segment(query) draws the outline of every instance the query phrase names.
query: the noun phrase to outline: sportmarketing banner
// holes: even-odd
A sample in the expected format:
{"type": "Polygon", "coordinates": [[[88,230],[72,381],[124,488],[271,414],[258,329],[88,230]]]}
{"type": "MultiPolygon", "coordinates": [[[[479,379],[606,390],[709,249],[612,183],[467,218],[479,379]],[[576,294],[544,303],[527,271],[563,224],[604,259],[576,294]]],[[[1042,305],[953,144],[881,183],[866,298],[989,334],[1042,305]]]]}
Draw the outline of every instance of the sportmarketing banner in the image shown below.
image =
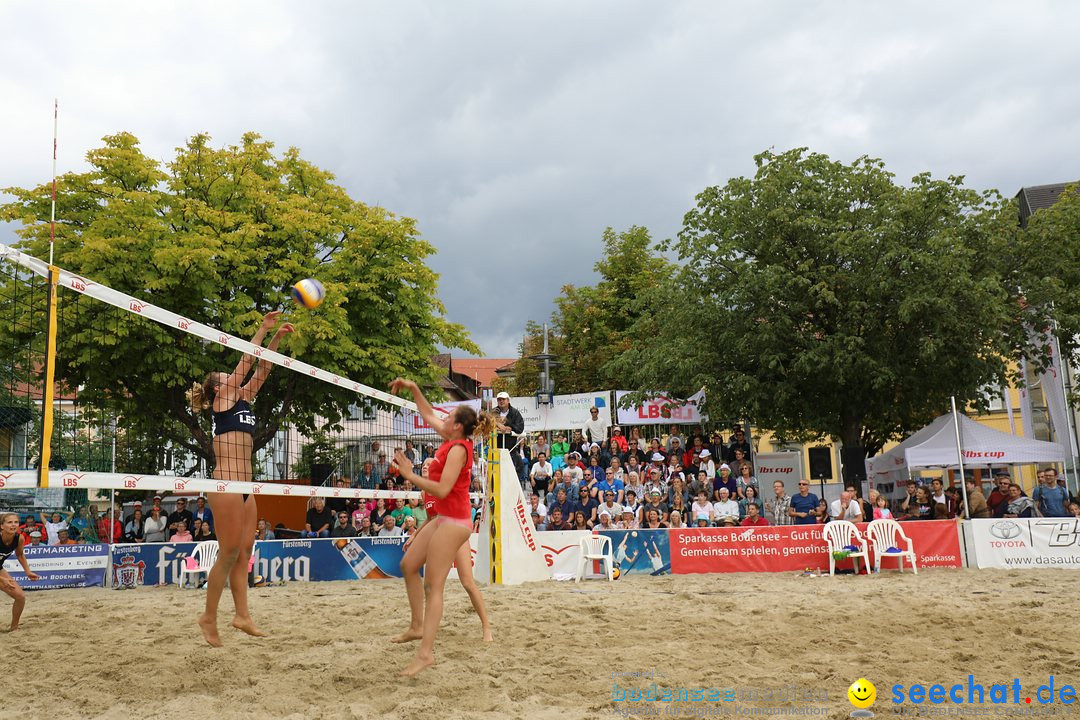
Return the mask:
{"type": "Polygon", "coordinates": [[[975,519],[971,521],[974,552],[977,568],[1022,569],[1059,568],[1080,569],[1080,518],[1007,518],[1003,519],[975,519]]]}
{"type": "Polygon", "coordinates": [[[89,545],[43,546],[25,547],[24,552],[31,570],[41,577],[36,581],[28,580],[16,558],[12,556],[2,566],[25,591],[35,590],[100,586],[104,584],[106,569],[109,564],[108,546],[104,544],[87,544],[89,545]]]}

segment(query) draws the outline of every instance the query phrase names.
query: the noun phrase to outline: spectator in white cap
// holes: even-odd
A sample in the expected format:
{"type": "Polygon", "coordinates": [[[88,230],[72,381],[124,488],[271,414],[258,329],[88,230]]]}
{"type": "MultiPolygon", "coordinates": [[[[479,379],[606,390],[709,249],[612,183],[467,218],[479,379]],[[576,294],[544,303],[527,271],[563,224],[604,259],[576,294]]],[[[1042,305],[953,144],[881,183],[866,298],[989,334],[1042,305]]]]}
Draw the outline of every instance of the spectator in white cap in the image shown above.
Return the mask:
{"type": "Polygon", "coordinates": [[[698,456],[698,471],[705,471],[709,479],[716,477],[716,468],[714,460],[712,459],[711,452],[708,448],[702,448],[698,456]]]}
{"type": "Polygon", "coordinates": [[[601,412],[599,407],[595,405],[590,408],[590,419],[583,424],[582,429],[583,435],[592,443],[602,444],[608,437],[608,429],[610,425],[610,418],[607,412],[601,412]]]}
{"type": "Polygon", "coordinates": [[[616,525],[621,529],[637,529],[638,524],[635,518],[635,510],[628,506],[623,509],[622,517],[616,525]]]}
{"type": "MultiPolygon", "coordinates": [[[[524,432],[524,421],[519,411],[510,405],[510,395],[506,392],[501,392],[496,395],[496,407],[492,410],[495,416],[498,433],[497,438],[497,447],[512,450],[517,444],[519,439],[517,436],[524,432]]],[[[522,459],[519,453],[510,452],[515,464],[516,474],[520,477],[522,473],[522,459]]]]}
{"type": "Polygon", "coordinates": [[[608,510],[602,509],[599,514],[599,523],[596,529],[607,530],[613,530],[617,528],[612,523],[612,515],[608,510]]]}
{"type": "Polygon", "coordinates": [[[29,533],[30,539],[30,546],[38,546],[42,544],[42,533],[38,530],[35,529],[29,533]]]}
{"type": "Polygon", "coordinates": [[[731,498],[738,497],[738,488],[736,480],[731,475],[731,469],[725,462],[719,466],[718,477],[713,481],[714,490],[718,490],[722,488],[726,488],[731,498]]]}

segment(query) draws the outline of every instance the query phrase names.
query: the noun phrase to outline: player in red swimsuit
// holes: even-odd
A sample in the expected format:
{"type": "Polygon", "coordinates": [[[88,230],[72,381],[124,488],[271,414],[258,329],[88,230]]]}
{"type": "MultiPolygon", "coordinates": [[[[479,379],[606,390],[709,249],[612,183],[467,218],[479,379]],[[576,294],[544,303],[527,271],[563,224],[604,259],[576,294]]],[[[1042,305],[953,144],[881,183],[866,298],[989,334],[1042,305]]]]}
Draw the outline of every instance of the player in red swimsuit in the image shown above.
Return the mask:
{"type": "MultiPolygon", "coordinates": [[[[423,632],[420,646],[414,659],[400,674],[414,676],[435,662],[434,643],[443,612],[444,587],[449,571],[459,550],[468,541],[472,526],[469,492],[473,459],[472,436],[483,436],[495,429],[494,420],[488,415],[479,416],[469,406],[459,406],[445,419],[438,416],[415,382],[398,378],[389,385],[391,392],[396,393],[404,389],[410,391],[422,417],[445,441],[437,451],[427,479],[413,473],[411,461],[399,450],[394,456],[403,478],[412,482],[414,486],[435,498],[434,509],[438,516],[432,523],[433,530],[414,538],[410,549],[416,561],[425,566],[423,585],[426,602],[423,617],[423,632]]],[[[415,581],[409,587],[410,599],[415,593],[415,581]]]]}
{"type": "MultiPolygon", "coordinates": [[[[424,613],[422,581],[420,577],[420,569],[423,564],[418,552],[414,550],[414,542],[421,537],[425,537],[435,530],[437,513],[434,507],[436,498],[424,492],[423,499],[428,519],[415,534],[404,543],[405,553],[401,564],[411,611],[411,621],[407,630],[391,641],[397,643],[422,639],[424,613]]],[[[481,622],[484,642],[492,642],[493,638],[483,596],[473,576],[471,547],[468,538],[457,551],[454,558],[461,584],[466,591],[481,622]]],[[[429,478],[429,466],[434,463],[434,458],[430,458],[422,464],[421,478],[429,478]]]]}

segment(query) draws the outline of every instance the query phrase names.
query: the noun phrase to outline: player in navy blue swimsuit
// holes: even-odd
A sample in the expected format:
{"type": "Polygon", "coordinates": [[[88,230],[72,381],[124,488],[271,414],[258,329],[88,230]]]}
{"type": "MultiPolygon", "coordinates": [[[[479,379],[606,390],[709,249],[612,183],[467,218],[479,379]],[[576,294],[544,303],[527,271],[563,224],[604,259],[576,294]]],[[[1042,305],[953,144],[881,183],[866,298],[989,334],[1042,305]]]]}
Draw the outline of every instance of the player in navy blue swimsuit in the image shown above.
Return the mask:
{"type": "MultiPolygon", "coordinates": [[[[244,354],[231,375],[223,372],[210,373],[202,385],[195,384],[190,393],[191,406],[197,411],[212,409],[214,429],[215,479],[230,481],[252,481],[252,444],[256,420],[251,405],[270,371],[271,365],[244,354]],[[254,365],[254,372],[247,378],[254,365]]],[[[218,605],[227,579],[234,600],[235,612],[232,626],[254,636],[266,636],[255,626],[249,611],[247,593],[247,573],[257,522],[257,509],[254,497],[232,493],[213,493],[209,496],[219,548],[217,559],[208,577],[206,607],[198,622],[206,641],[214,647],[223,645],[216,626],[218,605]]],[[[268,331],[275,326],[281,313],[276,311],[266,315],[260,328],[250,342],[260,347],[268,331]]],[[[292,326],[286,323],[278,327],[267,348],[276,350],[283,336],[293,330],[292,326]]]]}
{"type": "Polygon", "coordinates": [[[18,629],[20,619],[25,603],[25,594],[21,588],[3,567],[4,562],[14,554],[22,566],[27,578],[32,581],[36,580],[40,577],[30,570],[23,551],[23,539],[19,529],[19,516],[15,513],[2,513],[0,517],[0,590],[13,598],[12,617],[9,631],[14,631],[18,629]]]}

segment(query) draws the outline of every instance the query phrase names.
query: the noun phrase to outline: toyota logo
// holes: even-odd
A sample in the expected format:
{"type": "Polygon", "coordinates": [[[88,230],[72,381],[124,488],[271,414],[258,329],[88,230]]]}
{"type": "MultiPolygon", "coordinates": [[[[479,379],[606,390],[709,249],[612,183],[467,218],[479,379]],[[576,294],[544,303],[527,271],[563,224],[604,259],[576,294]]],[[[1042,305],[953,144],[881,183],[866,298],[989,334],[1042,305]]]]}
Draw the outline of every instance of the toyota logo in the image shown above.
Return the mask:
{"type": "Polygon", "coordinates": [[[1021,526],[1014,522],[1007,520],[1003,520],[993,524],[990,529],[990,534],[1002,540],[1009,540],[1020,536],[1022,532],[1021,526]]]}

